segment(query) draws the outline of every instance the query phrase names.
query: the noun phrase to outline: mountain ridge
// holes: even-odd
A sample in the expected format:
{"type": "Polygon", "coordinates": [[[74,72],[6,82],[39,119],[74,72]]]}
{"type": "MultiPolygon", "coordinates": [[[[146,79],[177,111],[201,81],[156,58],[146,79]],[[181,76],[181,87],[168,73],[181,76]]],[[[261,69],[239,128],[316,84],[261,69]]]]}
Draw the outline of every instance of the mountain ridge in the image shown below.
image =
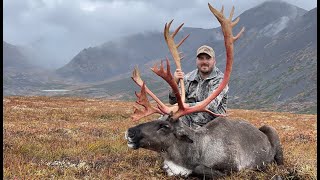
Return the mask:
{"type": "MultiPolygon", "coordinates": [[[[316,78],[317,51],[316,32],[316,16],[317,8],[307,11],[284,2],[271,1],[263,3],[240,14],[240,21],[232,32],[237,33],[244,25],[246,29],[243,35],[235,44],[235,55],[233,71],[229,83],[230,87],[229,107],[234,108],[255,108],[302,112],[316,112],[316,78]],[[297,104],[301,104],[302,108],[296,108],[297,104]]],[[[107,42],[95,47],[85,48],[66,65],[60,68],[56,72],[61,78],[70,79],[75,83],[86,84],[86,86],[76,87],[71,91],[62,95],[69,96],[77,95],[84,96],[135,100],[134,91],[139,91],[138,87],[131,81],[130,76],[133,67],[138,66],[147,84],[162,100],[167,101],[168,87],[161,78],[157,77],[149,70],[153,65],[168,57],[172,59],[164,40],[163,34],[156,32],[140,33],[114,41],[107,42]]],[[[225,67],[225,48],[220,27],[208,29],[189,27],[183,27],[175,39],[180,39],[188,34],[192,34],[179,49],[183,53],[182,68],[186,73],[195,68],[195,52],[198,47],[204,44],[214,47],[216,53],[217,67],[223,71],[225,67]]],[[[170,60],[172,68],[174,70],[174,63],[170,60]]]]}

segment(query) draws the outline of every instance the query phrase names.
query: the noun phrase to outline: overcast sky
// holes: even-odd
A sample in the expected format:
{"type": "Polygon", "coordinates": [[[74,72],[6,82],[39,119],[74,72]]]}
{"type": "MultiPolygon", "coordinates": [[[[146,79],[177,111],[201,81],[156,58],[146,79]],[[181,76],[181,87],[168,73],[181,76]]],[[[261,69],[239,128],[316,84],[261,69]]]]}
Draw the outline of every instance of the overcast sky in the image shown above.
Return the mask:
{"type": "MultiPolygon", "coordinates": [[[[51,57],[49,65],[56,67],[61,66],[69,62],[78,52],[87,47],[100,45],[105,42],[127,35],[140,32],[157,31],[163,31],[164,24],[174,18],[174,21],[172,29],[177,27],[180,23],[185,23],[185,27],[213,28],[218,26],[217,20],[213,16],[209,10],[207,5],[208,1],[214,8],[221,9],[222,3],[225,7],[225,13],[229,13],[233,4],[235,7],[235,17],[244,11],[266,1],[264,0],[174,0],[87,0],[4,0],[4,23],[3,35],[5,41],[14,45],[21,45],[25,46],[38,45],[44,53],[51,57]]],[[[284,0],[287,2],[307,10],[314,9],[317,5],[316,0],[284,0]]]]}

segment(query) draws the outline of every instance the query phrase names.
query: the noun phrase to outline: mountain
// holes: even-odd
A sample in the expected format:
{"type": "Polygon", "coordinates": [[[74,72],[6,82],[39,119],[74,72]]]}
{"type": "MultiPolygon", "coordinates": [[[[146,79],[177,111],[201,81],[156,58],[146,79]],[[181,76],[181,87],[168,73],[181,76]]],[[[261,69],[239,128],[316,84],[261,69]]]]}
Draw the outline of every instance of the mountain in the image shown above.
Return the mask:
{"type": "MultiPolygon", "coordinates": [[[[111,78],[116,75],[130,71],[135,65],[141,66],[150,61],[165,59],[166,56],[171,57],[168,50],[162,33],[152,32],[151,33],[139,34],[123,38],[116,42],[108,42],[100,46],[87,48],[83,50],[71,60],[68,64],[57,70],[57,73],[64,77],[71,77],[80,81],[98,81],[111,78]]],[[[280,21],[279,23],[285,27],[288,20],[293,20],[307,11],[283,2],[266,2],[255,8],[248,10],[240,15],[241,20],[239,24],[235,27],[234,32],[238,32],[243,25],[250,31],[245,32],[245,36],[254,36],[251,31],[261,30],[276,20],[280,21]]],[[[212,29],[190,28],[183,28],[176,37],[177,41],[188,34],[192,34],[181,47],[180,49],[184,54],[186,62],[193,61],[195,57],[195,52],[198,47],[203,44],[208,44],[213,46],[218,54],[223,54],[224,48],[223,38],[220,27],[212,29]]],[[[188,70],[194,69],[194,63],[190,63],[183,65],[188,70]]],[[[213,17],[212,21],[217,21],[213,17]]]]}
{"type": "Polygon", "coordinates": [[[166,48],[165,44],[159,46],[158,42],[163,40],[163,36],[159,33],[151,33],[146,35],[142,34],[133,35],[115,42],[109,42],[97,47],[91,47],[83,50],[77,55],[65,66],[57,70],[57,73],[65,77],[72,77],[78,80],[87,81],[95,81],[104,80],[110,77],[126,72],[131,69],[137,64],[143,64],[153,59],[156,59],[163,56],[163,52],[167,49],[166,48]],[[144,47],[148,47],[147,49],[144,47]]]}
{"type": "Polygon", "coordinates": [[[237,52],[236,56],[231,83],[232,87],[229,93],[233,95],[230,100],[232,107],[257,108],[264,108],[268,107],[272,104],[274,110],[290,110],[306,112],[312,111],[316,111],[317,94],[316,87],[317,72],[316,68],[317,64],[317,42],[316,13],[317,9],[315,8],[306,13],[291,20],[288,16],[284,16],[271,23],[258,31],[250,29],[247,34],[251,34],[258,39],[253,40],[246,36],[237,43],[244,44],[247,40],[250,47],[242,48],[246,52],[237,52]],[[285,28],[282,28],[285,23],[287,24],[285,28]]]}
{"type": "MultiPolygon", "coordinates": [[[[240,21],[234,29],[234,33],[239,32],[243,25],[246,29],[243,35],[235,44],[235,54],[234,65],[230,83],[229,107],[234,108],[255,108],[303,112],[316,112],[316,66],[317,62],[316,21],[316,14],[317,8],[307,11],[284,2],[274,1],[269,1],[248,10],[240,15],[240,21]]],[[[126,99],[132,99],[134,83],[130,83],[130,72],[134,66],[138,65],[146,79],[147,84],[162,83],[159,87],[154,89],[162,99],[167,99],[167,87],[161,78],[154,77],[150,78],[152,74],[149,69],[154,63],[171,56],[168,51],[162,33],[151,32],[153,33],[139,34],[124,38],[116,42],[109,42],[97,47],[92,47],[82,51],[65,66],[56,71],[62,76],[75,78],[80,81],[98,82],[87,89],[76,92],[81,94],[90,95],[89,91],[95,91],[91,95],[96,95],[100,92],[109,92],[111,96],[126,99]],[[109,81],[117,75],[123,77],[114,81],[109,81]]],[[[175,39],[180,39],[188,34],[192,34],[180,48],[184,56],[182,66],[185,72],[190,71],[195,68],[195,53],[197,48],[203,44],[213,46],[216,53],[217,65],[222,71],[225,67],[225,48],[220,27],[212,29],[207,29],[184,27],[175,39]]]]}
{"type": "Polygon", "coordinates": [[[38,66],[33,63],[34,58],[38,56],[35,54],[26,47],[16,46],[3,41],[3,91],[3,95],[44,95],[45,93],[40,91],[47,89],[53,89],[69,87],[66,81],[61,79],[55,75],[55,73],[48,70],[42,68],[38,66]]]}
{"type": "Polygon", "coordinates": [[[20,70],[34,67],[34,66],[30,61],[28,54],[24,53],[19,47],[15,46],[4,41],[3,42],[3,53],[4,51],[3,58],[3,64],[5,69],[10,68],[20,70]]]}
{"type": "MultiPolygon", "coordinates": [[[[235,54],[233,70],[229,84],[230,90],[228,103],[230,108],[244,108],[248,109],[255,108],[282,111],[288,111],[308,113],[316,113],[317,94],[316,90],[317,68],[317,35],[316,30],[317,8],[308,11],[281,1],[268,1],[246,11],[239,15],[240,21],[232,31],[236,34],[244,25],[246,29],[243,35],[235,44],[235,54]]],[[[62,95],[69,96],[84,96],[131,100],[135,99],[134,92],[139,90],[130,77],[134,66],[138,66],[141,71],[142,76],[149,88],[163,100],[167,102],[168,85],[163,80],[152,73],[149,68],[166,57],[172,59],[165,42],[162,32],[150,32],[128,36],[115,41],[105,43],[99,46],[86,48],[80,52],[66,65],[60,68],[56,72],[61,79],[72,79],[69,84],[73,84],[72,90],[62,95]],[[75,85],[81,83],[80,87],[75,85]]],[[[176,42],[190,33],[190,36],[179,49],[183,53],[182,68],[187,73],[195,68],[195,53],[198,47],[204,44],[211,46],[215,49],[218,69],[225,70],[225,50],[223,38],[220,27],[208,29],[185,27],[176,36],[176,42]]],[[[177,22],[173,22],[172,30],[174,29],[177,22]]],[[[172,69],[174,69],[174,64],[171,60],[172,69]]],[[[212,21],[217,21],[213,16],[212,21]]]]}

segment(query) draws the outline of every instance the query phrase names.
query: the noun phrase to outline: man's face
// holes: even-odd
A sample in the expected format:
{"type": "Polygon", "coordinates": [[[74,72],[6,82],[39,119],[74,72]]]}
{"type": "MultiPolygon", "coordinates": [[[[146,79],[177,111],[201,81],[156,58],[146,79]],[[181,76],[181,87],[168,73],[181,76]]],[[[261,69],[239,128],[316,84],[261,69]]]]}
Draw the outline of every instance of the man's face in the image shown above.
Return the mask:
{"type": "Polygon", "coordinates": [[[196,64],[199,71],[204,74],[209,74],[211,73],[213,69],[215,64],[215,60],[214,58],[209,56],[208,54],[202,53],[203,54],[199,54],[196,61],[196,64]]]}

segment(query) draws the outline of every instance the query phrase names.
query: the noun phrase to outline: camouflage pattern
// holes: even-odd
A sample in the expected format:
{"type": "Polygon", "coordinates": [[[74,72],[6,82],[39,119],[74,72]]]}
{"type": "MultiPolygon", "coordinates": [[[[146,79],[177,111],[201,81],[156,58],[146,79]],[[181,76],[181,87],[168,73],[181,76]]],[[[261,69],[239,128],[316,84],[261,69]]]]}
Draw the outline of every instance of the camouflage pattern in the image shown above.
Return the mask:
{"type": "MultiPolygon", "coordinates": [[[[185,75],[184,80],[186,96],[186,102],[191,106],[193,106],[207,98],[219,85],[223,79],[223,73],[215,66],[210,75],[205,79],[203,81],[198,73],[198,69],[194,70],[189,73],[185,75]]],[[[190,127],[195,128],[202,126],[212,120],[216,117],[206,112],[200,112],[198,113],[194,113],[190,114],[180,117],[180,120],[190,127]]],[[[228,89],[229,89],[228,85],[224,89],[207,107],[211,111],[218,114],[225,114],[227,109],[228,89]]],[[[172,91],[169,94],[169,103],[174,105],[177,101],[172,91]]]]}
{"type": "Polygon", "coordinates": [[[214,58],[215,57],[215,53],[212,47],[205,45],[202,46],[198,48],[196,56],[198,57],[198,55],[204,53],[209,55],[209,56],[214,58]]]}

